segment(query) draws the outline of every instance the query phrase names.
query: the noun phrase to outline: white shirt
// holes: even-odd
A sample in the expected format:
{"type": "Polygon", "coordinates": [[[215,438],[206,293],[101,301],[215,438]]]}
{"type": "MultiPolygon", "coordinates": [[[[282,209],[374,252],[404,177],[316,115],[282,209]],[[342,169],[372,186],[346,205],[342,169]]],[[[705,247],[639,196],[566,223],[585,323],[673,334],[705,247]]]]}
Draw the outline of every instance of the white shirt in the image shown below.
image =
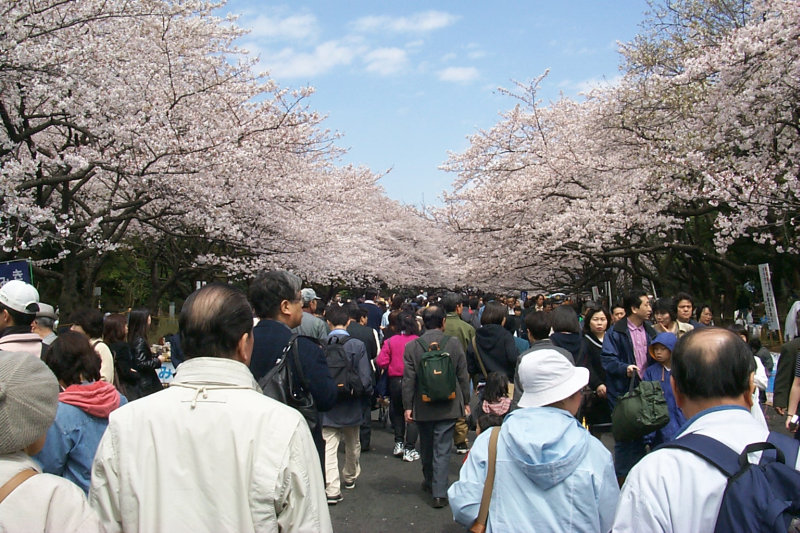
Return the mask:
{"type": "MultiPolygon", "coordinates": [[[[713,532],[727,479],[716,467],[689,451],[668,448],[656,451],[644,457],[630,472],[622,489],[612,531],[617,532],[713,532]]],[[[769,432],[744,408],[723,408],[719,410],[710,409],[693,417],[679,436],[690,433],[698,433],[714,438],[739,453],[750,443],[766,441],[769,432]]],[[[750,455],[751,462],[757,462],[761,452],[750,455]]]]}
{"type": "Polygon", "coordinates": [[[193,358],[182,363],[173,384],[167,389],[130,403],[113,412],[94,460],[89,500],[99,514],[108,532],[275,532],[279,531],[328,532],[332,531],[318,455],[306,422],[297,411],[263,395],[247,367],[240,362],[219,358],[193,358]]]}

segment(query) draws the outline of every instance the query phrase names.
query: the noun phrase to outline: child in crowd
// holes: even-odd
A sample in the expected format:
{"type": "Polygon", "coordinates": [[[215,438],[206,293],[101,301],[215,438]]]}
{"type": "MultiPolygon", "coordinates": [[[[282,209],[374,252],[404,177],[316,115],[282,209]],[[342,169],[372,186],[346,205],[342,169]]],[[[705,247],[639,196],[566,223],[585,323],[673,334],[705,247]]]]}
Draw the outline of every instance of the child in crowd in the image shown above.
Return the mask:
{"type": "Polygon", "coordinates": [[[652,359],[649,365],[645,370],[643,380],[660,382],[668,407],[670,418],[669,424],[649,435],[645,440],[653,447],[662,443],[672,440],[686,421],[685,416],[677,405],[670,383],[671,355],[678,340],[676,334],[669,332],[664,332],[658,334],[650,343],[648,351],[652,359]]]}
{"type": "Polygon", "coordinates": [[[504,373],[496,372],[491,372],[487,377],[486,383],[480,387],[471,404],[471,419],[476,428],[476,432],[484,431],[489,427],[501,425],[504,416],[509,412],[511,401],[509,394],[509,379],[504,373]]]}

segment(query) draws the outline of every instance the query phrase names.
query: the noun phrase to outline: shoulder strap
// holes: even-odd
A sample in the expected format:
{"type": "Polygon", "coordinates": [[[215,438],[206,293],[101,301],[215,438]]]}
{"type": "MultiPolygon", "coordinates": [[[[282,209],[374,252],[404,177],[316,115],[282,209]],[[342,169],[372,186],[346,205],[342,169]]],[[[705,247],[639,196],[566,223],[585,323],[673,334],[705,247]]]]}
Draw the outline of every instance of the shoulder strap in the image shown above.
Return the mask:
{"type": "Polygon", "coordinates": [[[430,351],[429,350],[429,346],[425,344],[425,343],[422,339],[418,337],[416,340],[417,343],[422,347],[424,352],[430,351]]]}
{"type": "Polygon", "coordinates": [[[483,373],[484,378],[488,379],[488,375],[477,345],[476,337],[472,337],[472,346],[475,352],[476,358],[478,362],[481,369],[482,375],[483,373]]]}
{"type": "Polygon", "coordinates": [[[494,426],[490,438],[489,447],[488,470],[483,490],[478,516],[469,531],[472,533],[483,533],[486,529],[486,524],[488,519],[489,507],[494,484],[498,440],[500,431],[500,426],[494,426]]]}
{"type": "Polygon", "coordinates": [[[768,437],[767,442],[772,444],[783,453],[786,465],[793,469],[797,466],[798,452],[800,449],[800,441],[785,435],[775,432],[770,432],[768,437]]]}
{"type": "Polygon", "coordinates": [[[655,449],[668,448],[675,448],[689,451],[697,455],[716,467],[725,475],[729,478],[736,474],[740,470],[739,455],[735,451],[715,439],[702,434],[690,433],[672,441],[660,445],[655,449]]]}
{"type": "Polygon", "coordinates": [[[309,390],[309,385],[304,374],[299,355],[298,344],[297,339],[299,335],[293,332],[283,352],[283,357],[286,357],[290,351],[291,352],[293,365],[299,377],[301,384],[305,390],[309,390]]]}
{"type": "Polygon", "coordinates": [[[20,485],[25,481],[39,472],[31,468],[29,468],[19,472],[5,483],[0,489],[0,503],[16,489],[20,485]]]}

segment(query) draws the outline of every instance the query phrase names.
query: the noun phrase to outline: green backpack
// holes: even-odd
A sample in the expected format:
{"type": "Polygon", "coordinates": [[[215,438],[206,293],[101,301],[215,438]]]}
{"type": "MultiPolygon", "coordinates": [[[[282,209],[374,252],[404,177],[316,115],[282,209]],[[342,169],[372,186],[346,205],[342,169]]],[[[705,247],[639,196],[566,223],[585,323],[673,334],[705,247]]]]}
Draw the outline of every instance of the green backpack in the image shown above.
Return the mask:
{"type": "Polygon", "coordinates": [[[420,339],[416,340],[423,348],[424,352],[421,357],[420,366],[418,373],[418,382],[423,402],[433,402],[450,401],[456,399],[456,374],[451,355],[440,347],[446,346],[450,336],[444,336],[440,343],[433,342],[428,346],[420,339]]]}

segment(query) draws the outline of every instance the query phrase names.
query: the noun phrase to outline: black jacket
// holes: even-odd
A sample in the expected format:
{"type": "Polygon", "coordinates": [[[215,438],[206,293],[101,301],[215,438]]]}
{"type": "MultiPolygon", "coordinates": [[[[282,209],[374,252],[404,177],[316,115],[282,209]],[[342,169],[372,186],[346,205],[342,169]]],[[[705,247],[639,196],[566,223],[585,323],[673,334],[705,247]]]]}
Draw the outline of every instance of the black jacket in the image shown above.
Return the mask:
{"type": "MultiPolygon", "coordinates": [[[[516,365],[519,354],[513,337],[503,326],[496,324],[487,324],[476,330],[475,340],[482,360],[487,373],[498,372],[506,374],[509,380],[513,380],[516,365]]],[[[467,362],[470,375],[482,374],[481,367],[477,360],[474,348],[471,344],[467,349],[467,362]]]]}
{"type": "Polygon", "coordinates": [[[161,362],[151,351],[147,340],[142,337],[136,337],[130,344],[130,348],[133,356],[134,366],[139,375],[139,382],[138,387],[140,396],[145,396],[162,390],[162,386],[157,374],[156,370],[161,367],[161,362]]]}

